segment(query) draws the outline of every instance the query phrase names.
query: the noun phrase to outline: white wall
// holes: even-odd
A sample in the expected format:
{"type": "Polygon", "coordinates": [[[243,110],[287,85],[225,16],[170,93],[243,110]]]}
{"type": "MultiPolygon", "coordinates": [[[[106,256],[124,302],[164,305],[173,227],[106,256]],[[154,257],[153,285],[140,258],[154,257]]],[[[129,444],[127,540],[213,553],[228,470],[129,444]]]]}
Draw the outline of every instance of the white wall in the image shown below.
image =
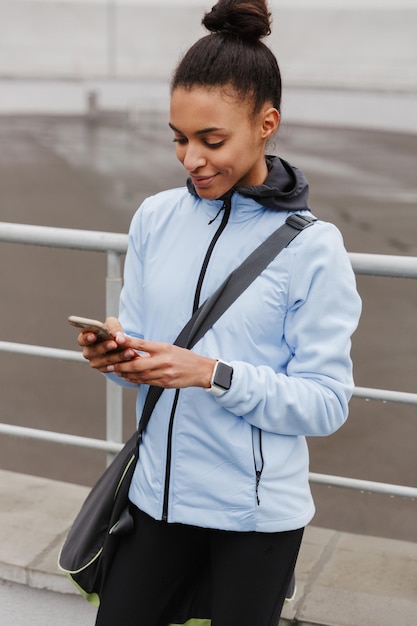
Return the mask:
{"type": "MultiPolygon", "coordinates": [[[[277,8],[303,8],[307,7],[312,9],[321,8],[361,8],[365,9],[372,8],[384,8],[417,7],[417,0],[269,0],[269,5],[273,10],[277,8]]],[[[122,5],[137,5],[137,6],[150,4],[150,0],[26,0],[26,3],[42,3],[46,1],[51,4],[75,3],[103,5],[109,4],[122,5]]],[[[151,3],[155,6],[200,6],[211,7],[215,2],[199,0],[155,0],[151,3]]]]}
{"type": "MultiPolygon", "coordinates": [[[[152,78],[167,81],[180,55],[203,31],[199,25],[203,12],[213,5],[215,0],[166,0],[162,2],[146,0],[0,0],[0,78],[91,79],[122,78],[152,78]]],[[[273,0],[270,4],[274,18],[272,35],[267,41],[277,55],[287,85],[342,87],[393,90],[397,89],[413,91],[417,89],[417,0],[273,0]]]]}

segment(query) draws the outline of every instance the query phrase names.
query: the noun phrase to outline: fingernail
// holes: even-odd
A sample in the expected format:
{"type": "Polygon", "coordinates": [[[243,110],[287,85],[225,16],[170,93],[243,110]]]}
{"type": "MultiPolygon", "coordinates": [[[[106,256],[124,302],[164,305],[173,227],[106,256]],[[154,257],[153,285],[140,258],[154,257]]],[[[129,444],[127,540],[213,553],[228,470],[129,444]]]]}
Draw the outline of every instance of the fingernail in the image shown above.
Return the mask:
{"type": "Polygon", "coordinates": [[[115,370],[114,365],[108,365],[107,367],[107,371],[110,372],[114,372],[115,370]]]}

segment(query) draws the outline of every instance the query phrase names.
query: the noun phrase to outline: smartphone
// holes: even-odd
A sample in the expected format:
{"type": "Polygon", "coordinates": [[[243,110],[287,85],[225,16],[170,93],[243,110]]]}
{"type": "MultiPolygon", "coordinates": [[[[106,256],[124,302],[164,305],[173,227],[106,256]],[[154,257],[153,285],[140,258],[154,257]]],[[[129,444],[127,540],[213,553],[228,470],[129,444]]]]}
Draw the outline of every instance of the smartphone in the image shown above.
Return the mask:
{"type": "MultiPolygon", "coordinates": [[[[97,342],[102,342],[108,340],[114,340],[114,337],[109,333],[105,327],[104,323],[93,319],[76,316],[68,316],[68,322],[73,326],[85,330],[89,331],[93,333],[97,336],[97,342]]],[[[124,347],[120,346],[120,351],[124,347]]]]}

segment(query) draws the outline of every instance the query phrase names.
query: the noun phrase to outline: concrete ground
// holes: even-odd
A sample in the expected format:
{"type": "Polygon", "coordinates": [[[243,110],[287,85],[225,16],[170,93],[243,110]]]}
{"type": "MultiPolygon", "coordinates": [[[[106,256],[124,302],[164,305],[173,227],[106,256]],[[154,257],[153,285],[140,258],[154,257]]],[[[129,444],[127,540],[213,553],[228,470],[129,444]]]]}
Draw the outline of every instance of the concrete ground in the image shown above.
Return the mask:
{"type": "Polygon", "coordinates": [[[72,626],[76,624],[80,626],[90,626],[94,625],[95,611],[94,607],[90,605],[80,596],[60,594],[46,589],[36,589],[27,585],[23,585],[0,580],[0,618],[5,625],[10,626],[23,626],[27,624],[34,626],[72,626]]]}

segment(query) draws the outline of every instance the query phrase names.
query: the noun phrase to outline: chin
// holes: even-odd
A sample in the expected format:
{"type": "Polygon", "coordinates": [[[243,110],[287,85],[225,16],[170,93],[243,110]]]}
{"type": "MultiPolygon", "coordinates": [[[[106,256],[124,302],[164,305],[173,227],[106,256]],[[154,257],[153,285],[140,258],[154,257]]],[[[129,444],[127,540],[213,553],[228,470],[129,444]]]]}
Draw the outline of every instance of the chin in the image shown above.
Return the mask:
{"type": "Polygon", "coordinates": [[[216,200],[220,198],[223,194],[223,193],[208,189],[196,189],[197,193],[201,198],[209,200],[216,200]]]}

